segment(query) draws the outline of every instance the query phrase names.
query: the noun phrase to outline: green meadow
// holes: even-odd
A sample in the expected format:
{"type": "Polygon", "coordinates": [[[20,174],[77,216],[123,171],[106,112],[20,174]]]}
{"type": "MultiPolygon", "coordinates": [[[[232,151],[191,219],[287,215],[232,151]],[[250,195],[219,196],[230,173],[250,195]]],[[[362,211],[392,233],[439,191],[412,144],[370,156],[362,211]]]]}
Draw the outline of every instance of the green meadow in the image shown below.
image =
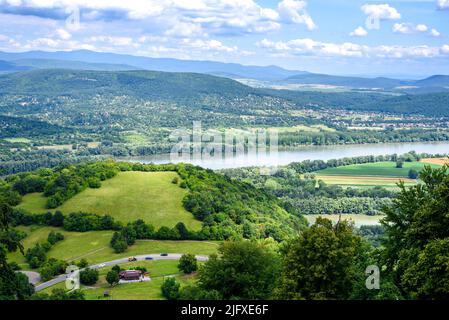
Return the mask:
{"type": "MultiPolygon", "coordinates": [[[[168,253],[191,253],[197,255],[209,255],[217,252],[219,242],[199,241],[172,241],[150,240],[139,240],[125,252],[117,255],[109,245],[110,240],[112,236],[113,231],[70,232],[65,231],[59,228],[45,227],[33,227],[17,227],[28,235],[23,241],[25,251],[37,243],[41,243],[47,240],[48,234],[52,231],[57,231],[63,233],[65,238],[61,241],[54,245],[48,253],[49,258],[55,258],[64,260],[68,262],[77,261],[83,258],[87,260],[90,264],[105,262],[125,257],[147,254],[168,253]]],[[[25,270],[29,269],[28,265],[23,255],[19,251],[8,255],[9,261],[15,261],[25,270]]]]}
{"type": "MultiPolygon", "coordinates": [[[[118,221],[127,222],[141,219],[158,227],[162,226],[173,227],[179,222],[183,222],[190,230],[197,230],[201,228],[201,222],[195,219],[191,213],[185,210],[181,201],[188,191],[171,182],[178,175],[174,172],[121,172],[116,177],[102,182],[101,189],[87,189],[67,201],[55,210],[59,210],[64,213],[79,212],[79,211],[100,214],[109,214],[118,221]]],[[[40,213],[48,211],[45,207],[46,199],[42,194],[35,193],[24,196],[19,207],[33,213],[40,213]]]]}
{"type": "MultiPolygon", "coordinates": [[[[380,176],[384,177],[407,178],[409,170],[412,169],[417,170],[418,172],[424,168],[424,166],[429,164],[418,162],[404,162],[403,167],[401,168],[396,168],[396,162],[379,162],[375,163],[357,164],[333,168],[329,168],[315,172],[319,175],[357,176],[380,176]]],[[[435,168],[440,167],[439,165],[430,165],[431,167],[435,168]]]]}

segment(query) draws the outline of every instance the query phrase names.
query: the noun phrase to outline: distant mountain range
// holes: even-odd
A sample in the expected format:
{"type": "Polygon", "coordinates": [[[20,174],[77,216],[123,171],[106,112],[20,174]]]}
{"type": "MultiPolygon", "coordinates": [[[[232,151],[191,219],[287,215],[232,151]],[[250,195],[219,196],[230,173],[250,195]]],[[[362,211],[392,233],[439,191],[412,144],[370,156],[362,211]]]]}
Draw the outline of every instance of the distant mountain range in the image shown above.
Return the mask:
{"type": "Polygon", "coordinates": [[[275,66],[246,66],[240,64],[205,61],[182,60],[167,58],[153,58],[129,55],[96,52],[85,50],[63,51],[54,52],[34,51],[19,53],[12,53],[0,52],[0,72],[14,72],[35,69],[69,69],[82,70],[105,71],[148,70],[168,72],[179,72],[200,73],[235,79],[250,79],[260,81],[260,87],[286,86],[288,88],[294,86],[327,86],[342,87],[350,89],[397,91],[408,93],[416,93],[449,92],[449,76],[443,75],[436,75],[420,80],[402,80],[383,77],[370,78],[349,76],[338,76],[323,74],[318,74],[295,70],[288,70],[275,66]]]}
{"type": "MultiPolygon", "coordinates": [[[[167,58],[152,58],[120,54],[95,52],[86,50],[78,50],[76,51],[64,51],[54,52],[34,51],[19,53],[12,53],[0,52],[0,60],[14,62],[17,60],[33,60],[33,66],[37,68],[47,67],[49,60],[85,62],[88,63],[114,65],[127,65],[130,69],[125,70],[140,69],[170,72],[191,72],[218,75],[234,78],[238,77],[262,80],[279,80],[296,75],[305,73],[302,71],[287,70],[276,66],[248,66],[232,63],[225,63],[209,61],[204,61],[182,60],[167,58]],[[48,61],[42,65],[37,63],[36,59],[48,61]]],[[[85,65],[86,70],[92,70],[90,65],[85,65]]],[[[102,69],[107,72],[110,69],[102,69]]]]}

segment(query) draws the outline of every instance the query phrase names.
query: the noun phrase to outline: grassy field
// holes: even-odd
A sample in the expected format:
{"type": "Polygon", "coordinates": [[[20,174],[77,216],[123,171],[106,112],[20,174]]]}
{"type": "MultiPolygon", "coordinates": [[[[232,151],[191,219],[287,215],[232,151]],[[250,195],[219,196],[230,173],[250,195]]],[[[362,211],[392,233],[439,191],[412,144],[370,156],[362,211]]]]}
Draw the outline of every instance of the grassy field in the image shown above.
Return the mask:
{"type": "MultiPolygon", "coordinates": [[[[87,189],[67,201],[61,206],[56,209],[66,213],[76,212],[80,211],[101,214],[109,214],[119,221],[127,222],[141,219],[158,227],[164,226],[173,227],[179,222],[183,222],[189,229],[196,230],[201,229],[201,222],[195,219],[192,214],[184,209],[182,205],[182,200],[187,191],[172,183],[172,179],[178,175],[173,172],[122,172],[112,179],[102,182],[102,187],[98,189],[87,189]]],[[[45,205],[46,199],[39,193],[25,195],[19,207],[34,213],[46,212],[45,205]]]]}
{"type": "Polygon", "coordinates": [[[26,138],[22,138],[18,137],[19,138],[6,138],[2,139],[4,140],[11,143],[27,143],[27,144],[31,143],[31,140],[26,138]]]}
{"type": "MultiPolygon", "coordinates": [[[[122,284],[112,287],[106,282],[105,277],[108,271],[110,271],[111,267],[103,268],[99,270],[100,274],[99,281],[92,287],[84,287],[80,288],[84,291],[87,300],[146,300],[159,300],[164,299],[161,293],[161,287],[164,277],[175,275],[176,279],[183,285],[191,284],[195,279],[195,276],[179,275],[178,261],[162,260],[160,261],[143,261],[124,264],[119,265],[124,269],[137,266],[145,267],[148,271],[152,280],[147,282],[122,284]],[[104,299],[103,294],[105,291],[109,291],[110,297],[104,299]]],[[[41,291],[44,293],[49,293],[56,288],[65,288],[65,283],[60,283],[41,291]]]]}
{"type": "MultiPolygon", "coordinates": [[[[19,227],[18,229],[27,232],[28,235],[23,242],[25,249],[32,247],[37,243],[46,241],[48,234],[52,231],[57,231],[64,234],[65,239],[52,247],[47,256],[52,257],[70,262],[79,260],[84,257],[91,264],[104,262],[131,256],[164,252],[169,253],[190,253],[198,255],[209,255],[217,252],[219,242],[197,241],[170,241],[148,240],[139,240],[125,252],[120,254],[115,254],[109,244],[112,235],[112,231],[95,231],[82,233],[78,232],[68,232],[61,229],[49,227],[19,227]]],[[[9,261],[14,261],[20,264],[25,270],[28,269],[25,259],[18,251],[8,256],[9,261]]]]}
{"type": "Polygon", "coordinates": [[[363,176],[333,176],[331,175],[327,176],[321,175],[317,175],[317,178],[321,180],[330,185],[340,185],[346,187],[371,188],[377,186],[381,186],[388,189],[397,189],[397,184],[400,180],[404,181],[405,185],[408,186],[414,185],[418,182],[415,180],[404,178],[385,177],[363,176]]]}
{"type": "Polygon", "coordinates": [[[409,170],[412,169],[419,171],[423,169],[425,165],[429,165],[433,167],[439,167],[439,165],[422,163],[420,162],[404,162],[403,167],[401,168],[396,168],[396,162],[378,162],[376,163],[372,163],[351,165],[333,168],[329,168],[316,172],[317,176],[368,176],[366,177],[375,176],[387,177],[402,178],[407,178],[409,170]]]}

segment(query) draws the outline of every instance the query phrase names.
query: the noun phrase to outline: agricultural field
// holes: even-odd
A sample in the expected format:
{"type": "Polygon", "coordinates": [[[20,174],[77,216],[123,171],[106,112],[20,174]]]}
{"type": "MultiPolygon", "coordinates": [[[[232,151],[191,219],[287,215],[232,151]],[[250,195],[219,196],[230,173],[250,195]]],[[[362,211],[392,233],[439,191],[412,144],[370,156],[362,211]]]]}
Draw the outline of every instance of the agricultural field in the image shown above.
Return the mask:
{"type": "MultiPolygon", "coordinates": [[[[121,172],[114,178],[104,181],[100,189],[87,189],[67,201],[55,210],[59,210],[64,213],[79,212],[79,211],[100,214],[109,214],[118,221],[127,222],[141,219],[158,227],[164,226],[173,227],[179,222],[183,222],[190,230],[197,230],[201,228],[201,222],[195,219],[191,213],[185,210],[181,202],[187,191],[172,183],[173,178],[177,177],[176,172],[121,172]]],[[[33,213],[41,213],[49,210],[45,209],[46,198],[39,194],[35,193],[26,195],[19,207],[33,213]]]]}
{"type": "Polygon", "coordinates": [[[351,165],[333,168],[329,168],[316,172],[318,176],[364,176],[368,177],[375,176],[385,177],[402,178],[407,178],[409,170],[413,169],[419,171],[423,169],[425,165],[429,165],[433,167],[439,167],[439,165],[433,164],[428,164],[420,162],[404,162],[403,167],[401,168],[396,168],[396,162],[378,162],[376,163],[371,163],[351,165]]]}
{"type": "Polygon", "coordinates": [[[429,165],[433,167],[439,167],[440,165],[434,163],[414,162],[404,162],[403,167],[401,168],[396,168],[396,162],[379,162],[375,163],[371,163],[351,165],[333,168],[329,168],[322,170],[316,172],[316,177],[328,184],[333,185],[340,185],[346,187],[369,188],[377,186],[381,186],[387,189],[393,190],[397,189],[397,183],[402,180],[406,186],[411,186],[419,182],[417,179],[408,179],[408,174],[411,169],[418,171],[418,172],[423,169],[425,165],[429,165]]]}
{"type": "MultiPolygon", "coordinates": [[[[170,253],[191,253],[197,255],[209,255],[217,252],[219,242],[199,241],[170,241],[148,240],[139,240],[125,252],[117,255],[109,245],[110,240],[112,236],[113,231],[70,232],[65,231],[60,228],[30,226],[32,227],[26,227],[21,226],[16,229],[22,230],[29,235],[23,240],[25,250],[33,246],[37,243],[41,243],[47,240],[48,234],[52,231],[56,231],[62,233],[65,238],[61,241],[54,245],[48,253],[48,257],[64,260],[68,262],[78,261],[84,257],[91,264],[100,263],[130,256],[165,252],[170,253]]],[[[16,262],[26,270],[28,266],[23,256],[20,252],[16,252],[9,255],[8,260],[16,262]]]]}
{"type": "Polygon", "coordinates": [[[428,158],[424,159],[420,159],[422,160],[420,162],[428,164],[441,165],[449,165],[449,158],[428,158]]]}

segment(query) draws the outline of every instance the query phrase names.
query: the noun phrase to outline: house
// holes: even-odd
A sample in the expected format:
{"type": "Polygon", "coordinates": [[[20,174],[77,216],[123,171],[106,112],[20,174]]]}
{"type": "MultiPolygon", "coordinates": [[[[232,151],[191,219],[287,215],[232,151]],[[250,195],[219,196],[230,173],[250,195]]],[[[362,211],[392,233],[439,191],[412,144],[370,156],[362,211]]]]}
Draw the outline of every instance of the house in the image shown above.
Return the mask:
{"type": "Polygon", "coordinates": [[[143,272],[140,270],[128,270],[124,271],[119,272],[119,276],[120,280],[130,281],[141,280],[143,277],[143,272]]]}

